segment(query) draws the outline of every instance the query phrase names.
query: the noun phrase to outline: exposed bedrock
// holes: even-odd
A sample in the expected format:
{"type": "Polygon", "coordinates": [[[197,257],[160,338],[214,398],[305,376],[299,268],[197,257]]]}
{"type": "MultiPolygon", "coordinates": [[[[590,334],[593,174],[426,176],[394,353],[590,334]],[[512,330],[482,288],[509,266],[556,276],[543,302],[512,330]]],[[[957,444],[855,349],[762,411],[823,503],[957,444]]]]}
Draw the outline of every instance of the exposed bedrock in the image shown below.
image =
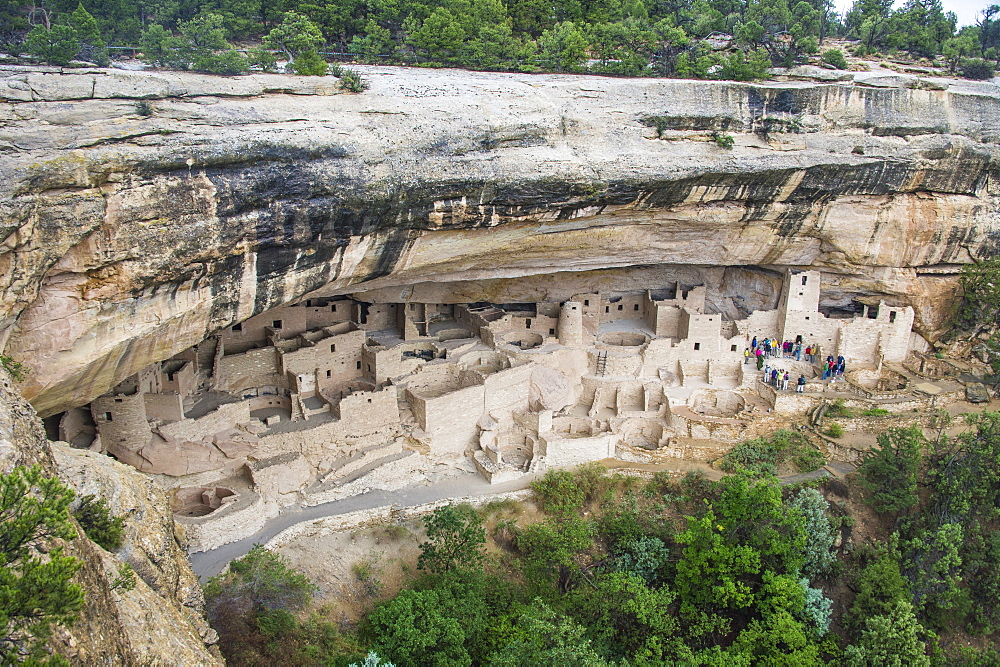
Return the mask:
{"type": "Polygon", "coordinates": [[[997,179],[1000,89],[992,84],[884,88],[846,83],[732,83],[364,68],[372,88],[360,95],[338,94],[330,80],[279,76],[224,78],[175,73],[0,71],[0,306],[7,353],[32,368],[22,390],[43,416],[88,401],[151,362],[161,360],[238,321],[311,292],[394,294],[393,301],[434,293],[436,301],[523,301],[566,297],[588,284],[609,292],[642,289],[670,280],[707,283],[712,307],[730,315],[774,304],[781,267],[817,267],[824,271],[824,308],[847,308],[854,299],[878,296],[917,308],[917,329],[930,340],[940,335],[961,263],[997,253],[1000,227],[997,179]],[[715,145],[710,132],[725,131],[737,140],[731,151],[715,145]]]}

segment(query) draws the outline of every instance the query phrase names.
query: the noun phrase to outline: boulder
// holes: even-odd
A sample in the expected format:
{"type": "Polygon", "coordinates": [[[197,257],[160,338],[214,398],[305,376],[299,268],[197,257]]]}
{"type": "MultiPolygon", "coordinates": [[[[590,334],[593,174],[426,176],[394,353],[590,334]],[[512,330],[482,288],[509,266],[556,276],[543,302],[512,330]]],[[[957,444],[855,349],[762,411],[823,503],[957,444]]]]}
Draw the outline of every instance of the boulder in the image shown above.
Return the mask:
{"type": "Polygon", "coordinates": [[[965,386],[965,397],[968,402],[978,404],[990,402],[990,395],[989,390],[983,383],[974,382],[965,386]]]}

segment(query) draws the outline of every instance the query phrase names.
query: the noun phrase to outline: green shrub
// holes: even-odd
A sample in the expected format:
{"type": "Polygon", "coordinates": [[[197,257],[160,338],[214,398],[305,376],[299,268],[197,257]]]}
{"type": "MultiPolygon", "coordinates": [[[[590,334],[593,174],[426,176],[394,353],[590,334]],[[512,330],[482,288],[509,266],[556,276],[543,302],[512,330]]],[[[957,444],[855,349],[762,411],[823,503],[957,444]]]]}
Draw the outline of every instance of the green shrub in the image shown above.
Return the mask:
{"type": "Polygon", "coordinates": [[[748,55],[738,50],[728,56],[722,63],[718,78],[726,80],[741,81],[750,81],[763,79],[768,76],[771,65],[770,59],[766,51],[762,49],[752,52],[748,55]]]}
{"type": "Polygon", "coordinates": [[[798,472],[809,472],[816,470],[825,465],[826,460],[822,453],[817,449],[808,445],[803,445],[796,449],[790,459],[798,472]]]}
{"type": "Polygon", "coordinates": [[[93,495],[88,495],[81,498],[80,504],[74,512],[75,517],[89,538],[107,551],[116,551],[121,548],[124,540],[124,517],[113,517],[105,501],[93,495]]]}
{"type": "Polygon", "coordinates": [[[887,410],[882,408],[869,408],[864,410],[861,414],[864,416],[873,417],[880,417],[889,415],[891,413],[887,410]]]}
{"type": "Polygon", "coordinates": [[[23,381],[28,374],[28,370],[26,366],[9,356],[4,355],[0,355],[0,363],[14,381],[19,382],[23,381]]]}
{"type": "Polygon", "coordinates": [[[300,610],[311,601],[316,587],[305,575],[291,567],[285,556],[255,545],[246,556],[231,562],[228,571],[209,580],[205,587],[206,613],[210,622],[220,636],[219,647],[231,664],[253,664],[257,661],[250,657],[266,651],[263,635],[268,631],[277,629],[281,616],[275,616],[274,612],[290,612],[300,610]]]}
{"type": "Polygon", "coordinates": [[[124,563],[117,568],[117,577],[111,581],[111,589],[115,591],[127,592],[132,590],[136,587],[137,581],[136,574],[131,565],[124,563]]]}
{"type": "Polygon", "coordinates": [[[363,596],[373,597],[379,595],[382,590],[382,583],[379,578],[382,572],[382,568],[379,564],[380,554],[376,554],[372,556],[368,556],[352,565],[352,572],[360,585],[363,596]]]}
{"type": "Polygon", "coordinates": [[[917,474],[921,459],[921,450],[926,441],[918,425],[914,425],[906,429],[891,428],[877,437],[879,448],[866,453],[858,469],[861,485],[872,492],[867,501],[879,512],[898,512],[913,506],[917,503],[917,474]]]}
{"type": "Polygon", "coordinates": [[[612,547],[617,548],[624,543],[642,539],[646,532],[645,527],[641,519],[636,503],[629,500],[621,503],[616,503],[605,508],[603,514],[598,521],[600,533],[612,547]]]}
{"type": "Polygon", "coordinates": [[[982,59],[977,58],[964,61],[961,66],[961,72],[963,77],[976,80],[985,80],[992,79],[995,74],[995,69],[993,65],[982,59]]]}
{"type": "Polygon", "coordinates": [[[461,505],[449,505],[435,509],[432,513],[424,518],[428,540],[420,544],[421,553],[418,559],[418,567],[436,573],[441,573],[453,570],[473,568],[482,561],[482,548],[486,540],[485,531],[480,517],[469,504],[461,505]]]}
{"type": "Polygon", "coordinates": [[[657,471],[645,485],[642,492],[646,497],[658,497],[663,496],[671,492],[674,488],[671,478],[671,473],[668,471],[657,471]]]}
{"type": "Polygon", "coordinates": [[[777,475],[777,452],[771,442],[763,438],[757,438],[739,444],[722,457],[719,467],[726,472],[734,472],[742,467],[761,475],[765,474],[772,475],[777,475]]]}
{"type": "Polygon", "coordinates": [[[838,69],[844,70],[848,69],[849,66],[842,51],[836,48],[832,48],[825,51],[822,55],[822,61],[838,69]]]}
{"type": "Polygon", "coordinates": [[[853,410],[845,405],[843,399],[838,398],[829,406],[824,416],[835,418],[852,418],[854,415],[853,410]]]}
{"type": "Polygon", "coordinates": [[[235,75],[244,74],[249,71],[249,64],[246,58],[234,49],[228,49],[217,52],[208,52],[197,54],[192,63],[192,69],[196,71],[220,75],[235,75]]]}
{"type": "Polygon", "coordinates": [[[812,488],[803,488],[791,501],[790,506],[798,510],[803,517],[805,522],[806,544],[804,549],[805,561],[802,567],[802,573],[808,577],[810,581],[829,573],[835,560],[833,548],[836,538],[836,533],[827,514],[829,505],[820,492],[812,488]]]}
{"type": "Polygon", "coordinates": [[[340,88],[348,92],[354,93],[358,93],[362,92],[368,88],[368,83],[357,71],[349,69],[341,69],[338,75],[340,80],[339,84],[340,88]]]}
{"type": "Polygon", "coordinates": [[[211,618],[212,612],[235,605],[253,613],[265,610],[300,609],[310,602],[316,587],[305,575],[292,568],[285,556],[256,545],[245,556],[230,563],[229,571],[211,579],[205,587],[207,609],[211,618]]]}
{"type": "Polygon", "coordinates": [[[731,135],[724,133],[714,132],[711,136],[716,145],[725,149],[731,149],[734,144],[734,139],[731,135]]]}
{"type": "Polygon", "coordinates": [[[860,574],[856,588],[857,594],[851,607],[849,619],[853,625],[862,625],[865,619],[874,616],[887,615],[898,602],[910,602],[910,592],[908,582],[901,574],[899,565],[895,559],[887,555],[883,555],[866,567],[860,574]]]}
{"type": "Polygon", "coordinates": [[[776,475],[778,467],[790,460],[800,472],[806,472],[819,468],[825,461],[821,453],[810,444],[807,438],[800,433],[785,429],[774,432],[770,438],[757,438],[742,442],[721,458],[719,468],[726,472],[734,472],[740,469],[745,469],[756,475],[776,475]]]}
{"type": "Polygon", "coordinates": [[[25,50],[30,54],[35,56],[49,65],[66,65],[77,56],[80,50],[80,43],[76,31],[73,27],[64,25],[55,25],[48,29],[42,25],[35,25],[27,35],[24,44],[25,50]]]}
{"type": "Polygon", "coordinates": [[[573,473],[577,486],[583,493],[585,503],[591,503],[606,495],[611,489],[614,482],[607,474],[607,469],[597,462],[590,462],[579,466],[573,473]]]}
{"type": "Polygon", "coordinates": [[[247,51],[247,66],[253,69],[259,69],[266,72],[273,72],[277,70],[277,61],[274,53],[267,49],[259,48],[254,48],[247,51]]]}
{"type": "Polygon", "coordinates": [[[844,434],[844,429],[842,425],[836,422],[831,422],[824,431],[826,435],[832,438],[841,438],[844,434]]]}
{"type": "Polygon", "coordinates": [[[532,482],[531,487],[535,495],[535,499],[543,511],[550,514],[574,513],[582,509],[585,499],[585,493],[580,487],[576,478],[571,472],[563,470],[550,470],[540,479],[532,482]]]}
{"type": "Polygon", "coordinates": [[[402,539],[409,535],[410,531],[403,525],[393,523],[388,525],[383,528],[383,532],[386,538],[390,540],[397,541],[402,539]]]}
{"type": "Polygon", "coordinates": [[[519,502],[512,498],[503,498],[505,499],[494,500],[487,503],[482,506],[479,511],[480,515],[485,519],[494,515],[506,513],[518,514],[521,510],[521,506],[519,502]]]}
{"type": "Polygon", "coordinates": [[[850,667],[862,667],[870,665],[906,665],[914,667],[928,667],[931,663],[925,652],[925,645],[921,639],[923,629],[914,616],[912,606],[908,601],[901,600],[894,605],[886,615],[874,616],[865,619],[864,628],[857,643],[847,647],[844,653],[844,664],[850,667]]]}
{"type": "Polygon", "coordinates": [[[297,74],[305,76],[323,76],[327,74],[328,69],[328,65],[314,49],[310,49],[299,54],[291,64],[291,69],[297,74]]]}
{"type": "Polygon", "coordinates": [[[649,585],[655,585],[660,578],[660,572],[669,557],[669,551],[663,541],[655,537],[646,536],[624,542],[619,545],[619,549],[614,559],[614,567],[621,571],[639,576],[649,585]]]}

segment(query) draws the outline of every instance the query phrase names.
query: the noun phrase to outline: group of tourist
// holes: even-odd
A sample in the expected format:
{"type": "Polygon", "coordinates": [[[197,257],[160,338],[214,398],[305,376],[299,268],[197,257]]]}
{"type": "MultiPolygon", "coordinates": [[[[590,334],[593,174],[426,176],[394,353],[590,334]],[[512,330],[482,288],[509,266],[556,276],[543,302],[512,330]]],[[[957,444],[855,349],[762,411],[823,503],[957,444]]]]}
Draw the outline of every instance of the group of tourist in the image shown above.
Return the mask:
{"type": "MultiPolygon", "coordinates": [[[[765,365],[763,380],[766,384],[773,386],[776,390],[787,391],[791,377],[789,371],[778,368],[773,368],[769,365],[765,365]]],[[[795,391],[802,394],[807,381],[804,375],[800,374],[795,386],[795,391]]]]}
{"type": "Polygon", "coordinates": [[[836,378],[842,376],[845,370],[846,362],[844,356],[838,355],[836,359],[831,355],[827,357],[826,361],[823,364],[823,380],[830,379],[836,382],[836,378]]]}
{"type": "Polygon", "coordinates": [[[802,336],[798,335],[794,341],[786,341],[782,342],[775,339],[765,338],[759,341],[755,335],[750,347],[744,349],[744,364],[749,363],[752,356],[756,359],[757,369],[761,371],[767,359],[782,357],[801,361],[804,353],[806,362],[813,363],[819,347],[812,345],[803,345],[802,336]]]}
{"type": "MultiPolygon", "coordinates": [[[[778,358],[794,359],[800,361],[804,358],[809,363],[814,363],[820,347],[813,345],[803,345],[801,334],[793,341],[780,341],[776,339],[766,338],[759,340],[756,336],[752,339],[750,347],[744,349],[744,364],[750,363],[751,358],[755,358],[757,369],[763,371],[763,381],[778,390],[787,391],[791,377],[789,371],[771,365],[770,360],[778,358]]],[[[841,355],[834,358],[831,354],[820,364],[823,371],[822,380],[834,381],[844,373],[846,364],[845,358],[841,355]]],[[[800,374],[795,386],[796,393],[802,393],[807,382],[804,374],[800,374]]]]}

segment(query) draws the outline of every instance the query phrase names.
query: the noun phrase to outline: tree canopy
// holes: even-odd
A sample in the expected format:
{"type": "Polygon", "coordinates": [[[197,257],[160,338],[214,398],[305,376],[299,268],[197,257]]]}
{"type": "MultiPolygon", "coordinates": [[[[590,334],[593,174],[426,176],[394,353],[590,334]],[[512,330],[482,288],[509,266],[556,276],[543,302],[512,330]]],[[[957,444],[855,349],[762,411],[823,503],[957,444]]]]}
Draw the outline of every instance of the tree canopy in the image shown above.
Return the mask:
{"type": "MultiPolygon", "coordinates": [[[[587,71],[626,76],[710,77],[749,80],[766,77],[771,66],[791,66],[819,53],[829,37],[844,36],[860,40],[853,53],[904,52],[914,57],[943,58],[951,70],[969,76],[990,76],[1000,52],[1000,12],[994,4],[984,8],[979,24],[958,29],[955,15],[944,10],[939,0],[907,0],[896,8],[890,0],[857,0],[841,17],[830,0],[571,0],[504,2],[500,0],[338,0],[325,4],[304,0],[175,0],[149,3],[133,0],[54,0],[43,6],[21,0],[0,0],[0,23],[11,27],[0,39],[14,50],[24,49],[46,62],[63,65],[76,56],[105,61],[107,44],[141,46],[148,60],[161,66],[186,67],[217,73],[238,73],[262,61],[251,54],[232,54],[229,43],[251,41],[280,54],[290,64],[304,56],[312,62],[324,51],[347,53],[363,61],[456,66],[493,70],[578,72],[587,71]],[[180,53],[167,58],[163,49],[180,53]]],[[[821,60],[841,68],[848,63],[828,50],[821,60]]],[[[296,68],[317,69],[316,63],[296,68]]]]}

